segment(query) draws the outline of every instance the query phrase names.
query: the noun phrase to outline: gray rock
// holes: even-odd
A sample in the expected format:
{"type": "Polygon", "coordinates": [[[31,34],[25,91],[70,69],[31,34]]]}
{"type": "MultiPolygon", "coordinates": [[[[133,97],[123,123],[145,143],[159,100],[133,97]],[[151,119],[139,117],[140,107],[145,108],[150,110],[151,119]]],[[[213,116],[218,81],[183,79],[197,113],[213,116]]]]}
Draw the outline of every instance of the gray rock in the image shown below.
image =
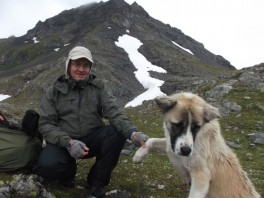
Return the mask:
{"type": "Polygon", "coordinates": [[[249,84],[252,86],[257,86],[256,82],[257,83],[263,82],[263,77],[260,77],[262,76],[258,73],[260,72],[252,71],[245,71],[247,72],[242,73],[239,79],[239,81],[240,81],[244,83],[249,84]]]}
{"type": "Polygon", "coordinates": [[[207,92],[206,92],[205,96],[208,98],[213,98],[218,100],[227,94],[232,90],[232,86],[231,86],[228,84],[222,84],[215,86],[213,89],[207,92]]]}
{"type": "Polygon", "coordinates": [[[242,107],[236,103],[231,101],[225,100],[222,102],[223,107],[224,107],[230,110],[231,111],[236,112],[240,112],[242,109],[242,107]]]}
{"type": "Polygon", "coordinates": [[[264,144],[264,133],[262,132],[257,132],[253,135],[252,136],[253,142],[256,144],[264,144]]]}
{"type": "Polygon", "coordinates": [[[238,144],[234,142],[230,141],[226,141],[226,144],[230,147],[234,149],[238,149],[242,148],[241,145],[238,144]]]}
{"type": "Polygon", "coordinates": [[[131,193],[125,190],[112,190],[114,191],[110,191],[106,193],[107,197],[122,198],[127,198],[131,197],[131,193]]]}
{"type": "Polygon", "coordinates": [[[39,198],[55,198],[55,195],[54,195],[46,190],[43,185],[43,181],[42,178],[41,178],[36,175],[25,175],[19,174],[21,175],[15,175],[13,176],[11,181],[7,184],[3,183],[5,182],[0,182],[0,197],[9,198],[18,198],[22,197],[39,198]]]}
{"type": "Polygon", "coordinates": [[[7,186],[5,187],[1,187],[0,190],[0,197],[3,198],[1,197],[6,198],[11,198],[10,188],[7,186]]]}

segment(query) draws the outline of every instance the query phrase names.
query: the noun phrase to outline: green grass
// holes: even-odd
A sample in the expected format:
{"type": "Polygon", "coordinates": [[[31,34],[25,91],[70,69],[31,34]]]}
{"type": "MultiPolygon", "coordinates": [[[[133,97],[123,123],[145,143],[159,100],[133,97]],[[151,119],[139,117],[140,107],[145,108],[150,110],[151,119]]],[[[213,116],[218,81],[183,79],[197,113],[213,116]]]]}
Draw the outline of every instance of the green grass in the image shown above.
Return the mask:
{"type": "MultiPolygon", "coordinates": [[[[107,191],[118,190],[126,190],[130,192],[132,197],[175,197],[175,194],[180,195],[176,197],[187,197],[187,191],[186,187],[182,184],[180,180],[171,166],[166,156],[162,154],[153,152],[155,153],[150,154],[143,164],[133,164],[132,160],[132,156],[128,156],[122,155],[117,166],[114,170],[112,174],[112,178],[110,184],[106,188],[107,191]]],[[[55,182],[51,182],[46,185],[48,191],[52,192],[58,197],[74,197],[79,195],[87,196],[88,194],[86,179],[87,174],[91,166],[95,159],[86,159],[84,160],[78,160],[78,170],[76,178],[78,188],[70,189],[62,187],[55,182]]]]}
{"type": "MultiPolygon", "coordinates": [[[[263,132],[264,126],[263,122],[264,118],[264,113],[261,107],[264,106],[264,93],[251,87],[242,84],[233,86],[233,90],[227,95],[227,99],[233,101],[242,106],[242,112],[232,112],[227,116],[222,117],[220,121],[223,135],[226,140],[237,142],[242,147],[234,150],[240,161],[243,168],[246,172],[260,194],[264,195],[264,145],[258,145],[252,146],[252,141],[248,134],[258,131],[263,132]],[[250,99],[244,99],[245,96],[252,98],[250,99]]],[[[188,191],[179,178],[169,162],[167,156],[158,152],[152,152],[145,160],[143,164],[136,165],[132,161],[133,153],[130,155],[122,155],[117,166],[113,172],[111,182],[106,188],[107,191],[119,189],[125,189],[131,193],[131,197],[156,197],[166,198],[169,197],[179,197],[177,198],[187,197],[188,191]]],[[[162,122],[162,118],[159,110],[153,102],[147,102],[141,106],[126,109],[129,116],[139,131],[142,131],[151,137],[163,137],[162,122]]],[[[78,188],[70,189],[62,187],[55,182],[47,182],[45,186],[47,190],[55,194],[57,198],[72,197],[86,197],[88,193],[86,181],[86,177],[89,170],[95,159],[78,160],[77,184],[78,188]]],[[[13,99],[8,101],[19,106],[24,103],[29,93],[24,93],[13,99]]],[[[8,181],[14,173],[0,173],[1,180],[8,181]]],[[[25,103],[26,107],[30,105],[37,107],[37,102],[33,103],[25,103]]],[[[203,91],[209,90],[208,87],[203,87],[203,91]]]]}

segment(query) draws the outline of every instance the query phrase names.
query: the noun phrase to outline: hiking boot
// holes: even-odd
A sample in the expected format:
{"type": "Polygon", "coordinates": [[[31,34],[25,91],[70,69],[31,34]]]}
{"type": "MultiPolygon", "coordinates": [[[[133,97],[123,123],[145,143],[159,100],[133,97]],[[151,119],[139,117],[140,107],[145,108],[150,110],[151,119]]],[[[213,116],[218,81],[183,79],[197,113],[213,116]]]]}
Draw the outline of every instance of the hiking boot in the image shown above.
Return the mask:
{"type": "Polygon", "coordinates": [[[67,188],[74,188],[75,186],[75,179],[67,179],[65,180],[61,180],[60,182],[62,185],[63,186],[67,188]]]}
{"type": "Polygon", "coordinates": [[[101,198],[107,197],[105,195],[105,191],[103,187],[101,186],[92,186],[90,190],[90,195],[94,197],[101,198]]]}

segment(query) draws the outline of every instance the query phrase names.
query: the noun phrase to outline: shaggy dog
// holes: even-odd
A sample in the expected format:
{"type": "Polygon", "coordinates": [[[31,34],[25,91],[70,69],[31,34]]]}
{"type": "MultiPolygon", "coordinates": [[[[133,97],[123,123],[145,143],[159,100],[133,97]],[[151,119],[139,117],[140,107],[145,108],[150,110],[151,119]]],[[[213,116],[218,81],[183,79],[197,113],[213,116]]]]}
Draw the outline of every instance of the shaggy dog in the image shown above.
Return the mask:
{"type": "Polygon", "coordinates": [[[221,133],[218,119],[220,116],[218,109],[205,102],[201,97],[191,93],[181,93],[158,98],[157,97],[156,102],[163,114],[163,126],[165,134],[165,138],[151,138],[147,140],[146,147],[139,147],[132,160],[136,163],[140,163],[147,154],[150,149],[157,149],[163,152],[166,152],[171,163],[186,184],[190,186],[189,198],[258,198],[262,197],[256,191],[252,183],[245,172],[242,169],[237,157],[227,145],[221,133]]]}

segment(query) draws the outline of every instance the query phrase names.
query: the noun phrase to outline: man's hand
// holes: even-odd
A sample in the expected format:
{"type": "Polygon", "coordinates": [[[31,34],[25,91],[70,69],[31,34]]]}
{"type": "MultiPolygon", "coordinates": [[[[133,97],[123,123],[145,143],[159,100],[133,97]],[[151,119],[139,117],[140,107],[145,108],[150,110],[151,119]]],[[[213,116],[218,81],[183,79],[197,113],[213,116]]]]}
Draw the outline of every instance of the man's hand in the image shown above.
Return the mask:
{"type": "Polygon", "coordinates": [[[133,132],[131,136],[131,138],[130,138],[134,145],[139,146],[137,147],[143,146],[141,147],[145,147],[145,143],[149,138],[149,137],[141,132],[133,132]]]}
{"type": "Polygon", "coordinates": [[[70,140],[69,144],[70,144],[68,148],[67,148],[70,154],[73,158],[78,159],[83,157],[87,155],[88,155],[89,150],[87,146],[82,142],[77,140],[70,140]]]}

